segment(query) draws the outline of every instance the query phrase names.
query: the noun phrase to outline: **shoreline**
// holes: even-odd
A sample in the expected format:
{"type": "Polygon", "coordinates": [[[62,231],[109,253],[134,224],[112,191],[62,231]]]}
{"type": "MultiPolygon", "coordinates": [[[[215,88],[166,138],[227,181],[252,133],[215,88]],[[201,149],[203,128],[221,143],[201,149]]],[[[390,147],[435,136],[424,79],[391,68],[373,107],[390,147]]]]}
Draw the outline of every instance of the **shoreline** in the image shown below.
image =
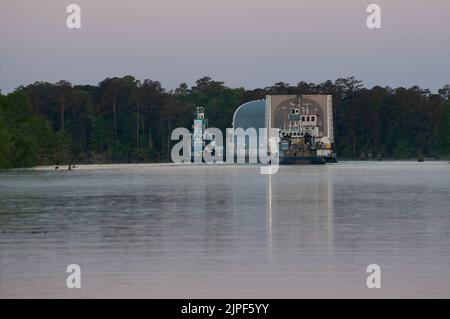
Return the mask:
{"type": "MultiPolygon", "coordinates": [[[[135,167],[193,167],[198,167],[202,166],[207,167],[241,166],[255,166],[259,168],[260,164],[240,163],[187,163],[159,162],[136,163],[130,162],[128,163],[93,163],[77,164],[74,168],[70,169],[75,171],[85,169],[109,169],[134,166],[135,167]]],[[[440,159],[425,160],[423,163],[413,159],[392,159],[379,161],[375,160],[364,160],[366,161],[351,159],[342,159],[337,163],[327,163],[327,166],[339,166],[339,164],[353,164],[357,163],[364,164],[376,164],[381,165],[384,163],[388,163],[392,164],[396,163],[401,164],[410,164],[414,163],[418,165],[437,164],[450,163],[450,160],[440,159]]],[[[10,168],[4,169],[0,169],[0,172],[25,171],[69,171],[67,168],[68,165],[60,165],[58,170],[55,170],[55,165],[39,165],[32,167],[10,168]]],[[[302,165],[290,165],[288,166],[308,167],[313,165],[304,164],[302,165]]],[[[283,167],[288,165],[279,165],[283,167]]]]}

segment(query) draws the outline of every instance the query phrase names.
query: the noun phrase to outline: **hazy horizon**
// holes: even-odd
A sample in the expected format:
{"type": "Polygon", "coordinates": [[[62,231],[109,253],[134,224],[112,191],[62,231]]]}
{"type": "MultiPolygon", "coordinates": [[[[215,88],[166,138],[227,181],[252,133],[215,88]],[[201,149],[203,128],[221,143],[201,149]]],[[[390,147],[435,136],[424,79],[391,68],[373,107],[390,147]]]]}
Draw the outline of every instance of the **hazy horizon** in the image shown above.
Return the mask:
{"type": "Polygon", "coordinates": [[[191,85],[202,76],[208,76],[229,86],[250,89],[269,86],[281,81],[295,85],[300,81],[319,83],[353,75],[369,88],[374,86],[409,87],[417,85],[435,92],[450,82],[450,24],[449,20],[450,2],[444,0],[418,1],[399,0],[393,3],[386,0],[372,1],[359,0],[327,1],[261,0],[214,2],[203,0],[182,1],[178,0],[136,0],[129,4],[119,1],[98,0],[93,3],[87,0],[69,1],[44,0],[34,2],[23,0],[2,0],[0,6],[0,90],[6,94],[19,86],[41,81],[55,82],[64,79],[74,84],[97,84],[106,77],[132,75],[140,79],[159,80],[166,89],[175,89],[182,81],[191,85]],[[382,11],[382,29],[371,30],[366,27],[366,6],[371,3],[380,4],[382,11]],[[80,4],[82,13],[82,28],[77,30],[66,28],[66,7],[71,3],[80,4]]]}

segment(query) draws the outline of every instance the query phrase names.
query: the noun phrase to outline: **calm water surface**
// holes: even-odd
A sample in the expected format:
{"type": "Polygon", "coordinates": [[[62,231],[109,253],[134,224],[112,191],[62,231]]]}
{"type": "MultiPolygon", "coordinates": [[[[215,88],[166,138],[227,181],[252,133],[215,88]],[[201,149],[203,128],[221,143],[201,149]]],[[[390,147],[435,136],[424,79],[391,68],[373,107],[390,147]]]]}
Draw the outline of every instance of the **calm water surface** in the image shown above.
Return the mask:
{"type": "Polygon", "coordinates": [[[0,297],[61,297],[65,298],[132,297],[204,297],[257,297],[280,298],[315,297],[450,297],[450,164],[446,162],[344,162],[325,166],[284,166],[273,176],[260,175],[258,166],[181,166],[156,164],[140,165],[100,165],[80,166],[72,171],[55,171],[51,168],[0,172],[0,297]],[[380,265],[382,271],[382,289],[367,289],[366,284],[366,266],[374,263],[380,265]],[[81,266],[81,289],[66,289],[66,266],[73,263],[81,266]]]}

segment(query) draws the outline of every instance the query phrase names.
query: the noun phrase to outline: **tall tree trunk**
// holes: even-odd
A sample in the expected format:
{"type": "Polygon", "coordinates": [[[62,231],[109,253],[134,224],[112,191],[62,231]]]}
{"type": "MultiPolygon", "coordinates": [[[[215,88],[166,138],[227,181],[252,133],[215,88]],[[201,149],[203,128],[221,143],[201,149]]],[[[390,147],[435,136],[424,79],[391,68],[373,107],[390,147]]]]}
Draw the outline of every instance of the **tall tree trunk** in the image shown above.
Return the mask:
{"type": "Polygon", "coordinates": [[[151,132],[151,128],[149,125],[148,130],[148,136],[149,144],[149,148],[152,148],[152,137],[151,132]]]}
{"type": "Polygon", "coordinates": [[[170,151],[171,135],[171,122],[169,118],[168,123],[168,130],[167,147],[167,154],[168,156],[170,155],[170,151]]]}
{"type": "Polygon", "coordinates": [[[164,149],[164,132],[162,128],[161,129],[161,146],[160,144],[161,157],[164,157],[164,153],[163,155],[164,149]]]}
{"type": "Polygon", "coordinates": [[[65,111],[64,102],[64,97],[61,97],[61,128],[60,128],[62,132],[64,129],[64,115],[65,111]]]}
{"type": "MultiPolygon", "coordinates": [[[[146,110],[146,122],[148,129],[148,144],[149,148],[152,148],[152,141],[150,120],[148,108],[146,110]]],[[[143,133],[144,131],[144,135],[145,133],[145,129],[144,129],[143,133]]]]}
{"type": "Polygon", "coordinates": [[[378,111],[375,116],[375,123],[374,127],[375,133],[375,147],[378,152],[379,149],[379,140],[380,136],[379,127],[379,116],[378,111]]]}
{"type": "Polygon", "coordinates": [[[112,143],[114,147],[116,139],[117,125],[116,113],[117,111],[117,94],[118,93],[114,92],[113,105],[113,143],[112,143]]]}
{"type": "Polygon", "coordinates": [[[82,148],[83,152],[86,152],[87,143],[86,132],[86,128],[87,127],[83,126],[82,135],[82,148]]]}
{"type": "Polygon", "coordinates": [[[353,127],[352,134],[352,147],[354,156],[358,155],[356,153],[356,133],[354,128],[353,127]]]}
{"type": "Polygon", "coordinates": [[[137,104],[136,121],[136,149],[139,150],[139,121],[140,109],[140,105],[139,96],[137,96],[137,104]]]}

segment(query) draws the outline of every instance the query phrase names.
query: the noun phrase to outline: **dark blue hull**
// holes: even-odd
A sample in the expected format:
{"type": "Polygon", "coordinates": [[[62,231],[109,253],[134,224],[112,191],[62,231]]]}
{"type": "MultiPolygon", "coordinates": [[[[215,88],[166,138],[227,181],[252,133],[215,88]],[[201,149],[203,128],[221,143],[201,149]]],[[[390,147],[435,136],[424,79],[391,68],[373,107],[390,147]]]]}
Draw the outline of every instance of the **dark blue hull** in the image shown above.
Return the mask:
{"type": "Polygon", "coordinates": [[[280,164],[283,165],[295,165],[310,164],[319,165],[324,164],[327,162],[325,158],[324,157],[320,157],[314,156],[313,157],[309,156],[297,156],[293,157],[286,157],[280,158],[280,164]]]}

